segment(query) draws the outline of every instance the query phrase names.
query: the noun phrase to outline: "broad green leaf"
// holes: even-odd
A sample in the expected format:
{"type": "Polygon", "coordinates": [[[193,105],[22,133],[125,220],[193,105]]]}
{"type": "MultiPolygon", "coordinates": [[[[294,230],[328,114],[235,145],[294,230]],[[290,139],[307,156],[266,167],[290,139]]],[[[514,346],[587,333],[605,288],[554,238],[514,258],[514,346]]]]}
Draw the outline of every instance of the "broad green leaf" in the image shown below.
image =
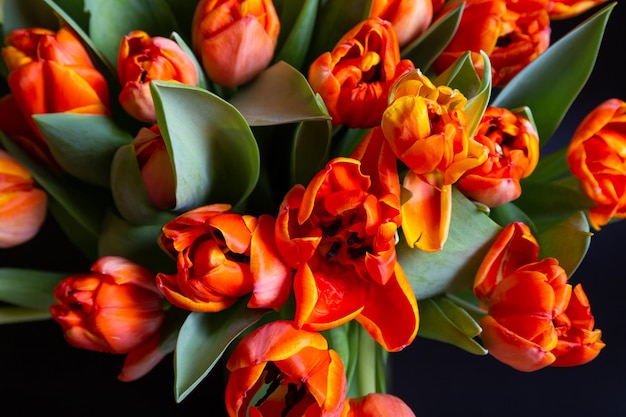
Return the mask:
{"type": "Polygon", "coordinates": [[[500,92],[493,102],[494,106],[509,108],[528,106],[534,115],[542,145],[551,137],[571,105],[588,80],[594,66],[608,18],[616,2],[612,2],[603,8],[551,46],[510,81],[500,92]]]}
{"type": "Polygon", "coordinates": [[[490,218],[494,220],[498,224],[503,227],[505,227],[511,223],[520,221],[528,225],[532,230],[536,230],[532,219],[522,210],[512,201],[490,209],[490,218]]]}
{"type": "Polygon", "coordinates": [[[485,110],[488,105],[491,95],[492,80],[491,75],[491,66],[488,55],[481,51],[481,55],[483,59],[484,70],[482,79],[478,87],[478,91],[468,90],[467,95],[468,100],[464,109],[467,119],[469,136],[473,137],[477,130],[485,110]]]}
{"type": "Polygon", "coordinates": [[[0,17],[2,17],[2,27],[3,31],[2,36],[3,40],[7,34],[13,30],[22,28],[37,27],[46,28],[52,30],[58,30],[59,23],[51,9],[47,7],[43,0],[32,0],[28,1],[20,0],[4,0],[0,4],[2,8],[2,13],[0,13],[0,17]]]}
{"type": "Polygon", "coordinates": [[[193,62],[197,72],[198,76],[198,82],[197,86],[201,88],[208,89],[208,82],[204,70],[202,66],[194,54],[191,48],[177,32],[173,32],[170,37],[173,40],[178,44],[181,48],[190,58],[193,62]]]}
{"type": "Polygon", "coordinates": [[[463,12],[464,2],[463,1],[440,17],[430,25],[428,29],[416,39],[404,48],[401,52],[403,58],[410,59],[416,67],[426,72],[435,60],[446,47],[454,35],[458,27],[463,12]]]}
{"type": "Polygon", "coordinates": [[[131,142],[133,138],[130,134],[116,125],[112,118],[100,115],[94,115],[63,113],[33,115],[33,119],[46,140],[55,159],[67,172],[84,181],[107,188],[110,188],[110,170],[113,157],[118,148],[131,142]]]}
{"type": "Polygon", "coordinates": [[[30,269],[16,268],[0,268],[0,301],[12,304],[16,306],[42,310],[47,310],[50,305],[54,304],[54,298],[53,291],[57,284],[63,279],[71,275],[70,273],[54,272],[30,269]]]}
{"type": "Polygon", "coordinates": [[[73,21],[79,25],[84,31],[88,31],[89,27],[89,20],[90,16],[84,5],[85,4],[84,0],[53,0],[55,4],[71,17],[73,21]]]}
{"type": "Polygon", "coordinates": [[[280,14],[281,26],[278,42],[280,48],[274,59],[276,61],[284,61],[296,68],[302,69],[311,40],[318,10],[318,6],[319,0],[291,0],[284,3],[280,14]]]}
{"type": "Polygon", "coordinates": [[[98,236],[86,226],[83,224],[55,199],[48,199],[48,208],[53,217],[65,235],[76,248],[90,260],[95,261],[98,257],[98,253],[97,244],[98,236]]]}
{"type": "Polygon", "coordinates": [[[540,258],[550,257],[558,259],[560,265],[570,277],[582,261],[588,249],[593,233],[590,232],[587,220],[583,212],[578,212],[561,222],[540,232],[536,237],[540,246],[540,258]]]}
{"type": "Polygon", "coordinates": [[[456,304],[445,296],[438,296],[419,301],[420,315],[420,326],[418,332],[418,337],[423,337],[447,343],[452,344],[468,352],[479,355],[484,355],[488,352],[477,342],[473,338],[480,334],[481,329],[477,322],[461,307],[456,304]]]}
{"type": "Polygon", "coordinates": [[[449,236],[442,250],[435,252],[425,252],[415,248],[410,248],[402,236],[396,246],[398,260],[411,284],[418,301],[424,299],[447,292],[456,292],[471,288],[475,274],[486,253],[499,233],[501,228],[458,191],[453,187],[452,202],[452,215],[449,236]]]}
{"type": "Polygon", "coordinates": [[[267,311],[247,308],[246,301],[242,300],[228,309],[217,313],[205,313],[191,312],[180,329],[174,356],[175,376],[175,397],[177,402],[182,401],[202,380],[213,368],[228,347],[242,332],[262,318],[267,311]]]}
{"type": "Polygon", "coordinates": [[[99,237],[98,246],[99,257],[111,255],[117,256],[121,256],[145,267],[155,272],[172,273],[176,271],[175,261],[158,246],[158,239],[162,228],[162,224],[145,225],[135,225],[119,217],[113,213],[109,212],[103,224],[103,230],[99,237]]]}
{"type": "Polygon", "coordinates": [[[51,317],[48,309],[43,310],[41,309],[37,309],[18,307],[8,307],[4,306],[0,308],[0,325],[24,322],[30,322],[50,319],[51,317]]]}
{"type": "Polygon", "coordinates": [[[247,122],[235,107],[213,94],[205,90],[172,82],[158,82],[152,81],[151,86],[159,126],[173,164],[176,183],[176,211],[188,210],[209,203],[228,203],[234,206],[245,200],[255,186],[259,176],[260,159],[258,146],[247,122]]]}
{"type": "Polygon", "coordinates": [[[172,12],[165,0],[85,0],[85,10],[89,12],[91,16],[89,24],[89,35],[95,46],[106,58],[108,62],[113,64],[114,69],[117,65],[117,55],[121,39],[130,32],[136,30],[143,30],[153,37],[158,36],[167,37],[176,30],[174,17],[172,12]]]}
{"type": "Polygon", "coordinates": [[[572,175],[567,164],[566,159],[567,147],[565,146],[547,155],[542,155],[535,169],[529,177],[524,181],[539,183],[550,182],[555,180],[559,180],[572,175]]]}

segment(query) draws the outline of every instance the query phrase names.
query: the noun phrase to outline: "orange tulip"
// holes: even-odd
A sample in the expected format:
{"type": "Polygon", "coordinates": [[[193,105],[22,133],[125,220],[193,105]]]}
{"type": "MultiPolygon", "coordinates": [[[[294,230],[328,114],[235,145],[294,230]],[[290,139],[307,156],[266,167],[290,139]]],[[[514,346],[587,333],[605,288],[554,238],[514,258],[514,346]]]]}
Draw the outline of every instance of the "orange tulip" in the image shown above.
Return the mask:
{"type": "Polygon", "coordinates": [[[400,47],[405,46],[415,39],[428,28],[432,20],[433,14],[433,4],[431,0],[373,0],[369,17],[377,17],[391,22],[396,30],[400,47]]]}
{"type": "Polygon", "coordinates": [[[602,103],[589,113],[576,130],[567,150],[567,162],[571,171],[580,181],[580,186],[584,192],[596,205],[589,210],[589,220],[594,229],[598,230],[613,218],[626,218],[626,102],[618,99],[611,99],[602,103]]]}
{"type": "Polygon", "coordinates": [[[542,1],[521,1],[517,2],[502,0],[468,0],[465,5],[459,26],[452,40],[433,64],[433,69],[440,74],[459,57],[469,51],[477,71],[481,74],[484,69],[480,51],[484,51],[490,58],[492,70],[492,82],[494,86],[503,86],[538,56],[546,50],[550,42],[550,24],[546,6],[542,1]]]}
{"type": "Polygon", "coordinates": [[[480,202],[490,207],[495,207],[517,199],[521,194],[520,180],[531,174],[537,165],[539,157],[539,137],[529,120],[504,108],[489,107],[485,111],[474,139],[488,148],[489,152],[487,160],[479,166],[469,170],[458,180],[457,185],[459,190],[470,199],[480,202]]]}
{"type": "Polygon", "coordinates": [[[333,350],[329,350],[326,339],[319,333],[298,329],[289,321],[280,320],[271,322],[258,328],[242,339],[234,350],[226,365],[230,373],[226,389],[226,407],[230,417],[241,417],[249,415],[257,417],[290,416],[309,416],[340,417],[344,403],[346,388],[346,378],[343,364],[338,354],[333,350]],[[265,385],[267,389],[262,397],[256,395],[265,385]],[[259,398],[255,404],[251,404],[251,400],[259,398]]]}
{"type": "Polygon", "coordinates": [[[0,149],[0,248],[7,248],[19,245],[33,238],[38,232],[46,217],[47,195],[43,190],[37,188],[31,174],[8,153],[0,149]]]}
{"type": "Polygon", "coordinates": [[[160,239],[161,246],[177,260],[177,274],[158,273],[156,280],[158,287],[172,304],[193,311],[213,312],[226,309],[242,297],[252,293],[247,307],[279,310],[290,295],[292,271],[280,259],[274,243],[274,219],[268,215],[262,215],[258,219],[252,216],[231,213],[229,205],[214,204],[195,209],[183,214],[164,225],[160,239]]]}
{"type": "Polygon", "coordinates": [[[415,417],[414,413],[403,400],[397,397],[389,394],[371,393],[363,397],[357,398],[349,398],[346,403],[341,417],[374,417],[383,416],[406,417],[415,417]]]}
{"type": "Polygon", "coordinates": [[[142,128],[133,141],[138,162],[144,184],[149,197],[155,207],[165,209],[171,209],[175,207],[176,203],[176,195],[175,180],[171,161],[159,128],[157,124],[149,128],[142,128]]]}
{"type": "Polygon", "coordinates": [[[196,7],[192,23],[192,43],[195,53],[201,57],[202,64],[209,78],[218,84],[227,87],[236,87],[251,80],[269,65],[272,59],[280,30],[280,22],[274,6],[271,0],[201,0],[196,7]]]}
{"type": "Polygon", "coordinates": [[[15,105],[23,116],[15,118],[16,109],[0,113],[0,129],[17,135],[16,142],[41,159],[48,160],[52,158],[46,145],[31,117],[35,114],[57,113],[64,112],[91,114],[109,114],[108,86],[105,79],[94,67],[87,52],[78,39],[68,28],[62,28],[56,33],[45,29],[32,28],[13,30],[5,39],[6,46],[2,49],[2,55],[9,71],[8,84],[12,95],[2,105],[3,110],[15,105]]]}
{"type": "Polygon", "coordinates": [[[550,18],[555,20],[560,19],[565,19],[575,17],[600,4],[606,2],[606,0],[550,0],[548,3],[548,11],[550,18]]]}
{"type": "Polygon", "coordinates": [[[397,35],[391,23],[377,18],[370,18],[359,23],[341,38],[333,50],[322,54],[310,65],[308,79],[312,89],[321,95],[332,118],[333,125],[344,125],[356,128],[369,128],[379,124],[382,114],[387,106],[387,99],[390,88],[400,76],[415,67],[410,60],[401,60],[397,35]]]}
{"type": "Polygon", "coordinates": [[[297,184],[286,195],[280,208],[276,224],[276,237],[278,249],[287,263],[297,270],[294,280],[296,308],[295,320],[298,327],[315,330],[331,329],[355,318],[386,350],[400,350],[414,339],[418,326],[417,303],[408,281],[396,260],[395,237],[399,219],[399,206],[388,205],[399,200],[372,194],[372,180],[361,171],[359,161],[349,158],[335,158],[313,178],[306,188],[297,184]],[[388,320],[387,312],[393,310],[397,320],[388,320]]]}
{"type": "Polygon", "coordinates": [[[416,246],[422,250],[433,251],[441,249],[447,237],[451,213],[451,184],[455,183],[466,171],[483,163],[487,157],[486,147],[468,136],[466,116],[463,110],[466,100],[463,94],[446,86],[437,87],[418,70],[414,70],[400,79],[390,94],[390,104],[383,114],[381,126],[384,135],[396,156],[411,170],[404,178],[404,187],[410,194],[409,198],[402,206],[402,230],[410,247],[416,246]]]}
{"type": "Polygon", "coordinates": [[[130,115],[139,120],[150,123],[156,122],[156,114],[150,90],[150,81],[154,80],[175,81],[185,84],[195,86],[198,81],[198,75],[194,62],[175,41],[161,37],[151,37],[144,31],[136,30],[123,37],[119,47],[117,67],[118,77],[122,87],[119,97],[119,101],[122,106],[130,115]]]}
{"type": "Polygon", "coordinates": [[[96,351],[127,355],[122,372],[118,378],[124,381],[130,381],[141,377],[156,365],[165,355],[159,349],[160,334],[166,316],[162,306],[162,296],[154,284],[154,276],[149,270],[120,257],[109,256],[101,258],[94,263],[89,273],[69,277],[61,281],[54,290],[56,303],[50,307],[51,316],[61,325],[66,340],[75,347],[96,351]]]}

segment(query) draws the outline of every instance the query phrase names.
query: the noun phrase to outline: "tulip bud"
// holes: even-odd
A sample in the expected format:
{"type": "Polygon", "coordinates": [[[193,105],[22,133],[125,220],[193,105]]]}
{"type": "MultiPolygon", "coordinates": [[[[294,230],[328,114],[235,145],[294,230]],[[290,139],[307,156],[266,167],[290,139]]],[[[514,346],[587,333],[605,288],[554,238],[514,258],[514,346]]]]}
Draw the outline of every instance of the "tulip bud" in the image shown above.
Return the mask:
{"type": "Polygon", "coordinates": [[[30,173],[9,154],[5,151],[0,150],[0,248],[7,248],[19,245],[29,240],[36,235],[45,219],[47,203],[47,194],[42,190],[36,187],[33,179],[30,173]]]}
{"type": "Polygon", "coordinates": [[[149,85],[151,80],[177,81],[189,85],[196,85],[198,81],[198,74],[193,61],[175,41],[161,37],[151,37],[143,31],[133,31],[122,38],[118,55],[117,72],[122,88],[119,97],[119,101],[122,106],[130,115],[139,120],[150,123],[156,122],[156,115],[149,85]]]}
{"type": "Polygon", "coordinates": [[[192,43],[194,51],[200,58],[205,71],[211,80],[224,87],[236,87],[251,80],[269,65],[274,53],[280,29],[280,22],[274,6],[271,0],[201,0],[196,7],[192,23],[192,43]]]}
{"type": "Polygon", "coordinates": [[[158,125],[155,125],[150,128],[142,128],[134,139],[133,143],[145,188],[151,201],[155,207],[162,209],[172,209],[176,204],[176,193],[175,180],[171,160],[168,153],[158,125]]]}
{"type": "Polygon", "coordinates": [[[162,304],[162,295],[155,286],[153,274],[147,269],[120,257],[108,256],[99,259],[92,267],[90,273],[71,276],[61,281],[54,290],[56,303],[50,307],[51,316],[61,325],[66,340],[73,346],[90,350],[118,354],[128,354],[120,379],[127,381],[139,378],[155,366],[164,355],[158,349],[158,343],[165,316],[162,304]]]}
{"type": "Polygon", "coordinates": [[[398,417],[415,417],[414,413],[404,401],[394,395],[378,393],[371,393],[362,397],[356,398],[348,398],[346,402],[342,413],[342,417],[377,417],[383,415],[398,417]]]}
{"type": "Polygon", "coordinates": [[[377,17],[391,22],[397,32],[399,45],[402,47],[408,44],[415,39],[428,28],[432,20],[433,14],[433,4],[431,0],[373,0],[369,17],[377,17]]]}

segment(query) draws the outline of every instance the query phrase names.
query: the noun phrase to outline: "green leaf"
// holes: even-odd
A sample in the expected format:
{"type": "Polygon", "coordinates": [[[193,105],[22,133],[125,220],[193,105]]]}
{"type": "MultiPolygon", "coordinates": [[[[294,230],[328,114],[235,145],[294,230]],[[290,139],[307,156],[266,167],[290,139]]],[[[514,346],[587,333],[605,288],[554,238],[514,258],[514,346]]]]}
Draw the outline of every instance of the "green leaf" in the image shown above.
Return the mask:
{"type": "Polygon", "coordinates": [[[494,106],[506,108],[529,107],[534,115],[542,145],[551,137],[574,100],[585,85],[594,66],[609,14],[617,3],[613,1],[551,46],[510,81],[500,92],[493,102],[494,106]]]}
{"type": "Polygon", "coordinates": [[[491,95],[492,80],[491,75],[491,67],[489,58],[485,53],[481,51],[481,55],[483,59],[484,71],[483,79],[481,80],[477,91],[468,88],[467,95],[468,100],[465,106],[464,110],[467,117],[469,137],[473,137],[477,130],[485,110],[488,105],[491,95]]]}
{"type": "Polygon", "coordinates": [[[420,326],[418,332],[418,337],[423,337],[451,344],[456,346],[468,352],[478,355],[484,355],[488,352],[477,342],[473,338],[480,334],[482,330],[476,321],[462,308],[449,299],[444,296],[438,296],[419,301],[420,315],[420,326]]]}
{"type": "Polygon", "coordinates": [[[183,51],[187,54],[194,64],[198,75],[198,81],[197,86],[201,88],[208,89],[208,82],[203,68],[199,61],[198,61],[191,48],[177,32],[173,32],[170,37],[173,40],[180,46],[183,51]]]}
{"type": "Polygon", "coordinates": [[[537,239],[540,246],[540,258],[550,257],[558,259],[560,265],[570,277],[581,263],[588,249],[593,234],[589,231],[589,225],[583,212],[578,212],[565,220],[550,227],[542,231],[537,235],[537,239]]]}
{"type": "Polygon", "coordinates": [[[284,3],[280,14],[281,28],[278,41],[280,48],[274,59],[276,61],[285,61],[296,68],[301,69],[304,63],[311,40],[318,10],[318,6],[319,0],[291,0],[284,3]]]}
{"type": "Polygon", "coordinates": [[[435,252],[425,252],[415,248],[410,248],[402,236],[396,246],[398,260],[410,282],[417,299],[422,300],[446,292],[456,292],[472,287],[475,273],[501,228],[458,191],[453,187],[452,202],[452,215],[449,236],[442,250],[435,252]]]}
{"type": "Polygon", "coordinates": [[[152,81],[151,86],[159,126],[173,165],[176,182],[176,210],[181,211],[188,210],[209,203],[228,203],[234,206],[245,200],[255,186],[259,176],[260,162],[259,150],[254,137],[246,121],[239,111],[229,103],[205,90],[172,82],[158,82],[152,81]]]}
{"type": "Polygon", "coordinates": [[[4,0],[1,5],[2,9],[0,16],[2,19],[3,39],[10,32],[16,29],[34,27],[46,28],[52,30],[58,30],[59,23],[51,9],[47,6],[43,0],[32,0],[28,1],[20,0],[4,0]]]}
{"type": "Polygon", "coordinates": [[[242,332],[262,318],[266,311],[257,309],[247,309],[245,300],[242,300],[229,309],[215,313],[206,313],[192,312],[186,319],[179,332],[174,358],[175,374],[175,397],[177,402],[182,401],[202,380],[212,369],[228,347],[242,332]]]}
{"type": "Polygon", "coordinates": [[[95,261],[98,257],[97,242],[98,236],[86,226],[79,221],[64,207],[54,199],[52,198],[48,200],[48,209],[63,232],[73,245],[90,260],[95,261]]]}
{"type": "Polygon", "coordinates": [[[12,304],[17,306],[41,310],[46,310],[55,302],[53,292],[57,284],[63,279],[73,274],[68,273],[44,271],[31,269],[15,268],[0,268],[0,301],[12,304]]]}
{"type": "Polygon", "coordinates": [[[307,184],[316,173],[324,167],[325,162],[328,158],[332,128],[330,121],[314,121],[301,123],[296,131],[291,161],[291,174],[292,184],[307,184]]]}
{"type": "Polygon", "coordinates": [[[509,202],[490,209],[490,217],[498,224],[503,227],[505,227],[511,223],[520,221],[528,225],[533,230],[535,230],[534,222],[530,217],[513,202],[509,202]]]}
{"type": "Polygon", "coordinates": [[[19,307],[0,307],[0,325],[25,322],[30,322],[42,320],[46,320],[51,318],[49,311],[45,310],[27,308],[19,307]]]}
{"type": "Polygon", "coordinates": [[[566,161],[567,147],[563,147],[547,155],[541,155],[541,156],[536,167],[532,173],[525,181],[538,183],[549,182],[555,180],[559,180],[571,175],[568,165],[566,161]]]}
{"type": "Polygon", "coordinates": [[[446,47],[454,35],[458,27],[462,14],[464,6],[464,1],[456,6],[433,22],[425,32],[404,48],[401,52],[402,57],[411,60],[417,68],[420,68],[423,72],[427,71],[435,60],[446,47]]]}
{"type": "Polygon", "coordinates": [[[55,159],[67,172],[84,181],[107,188],[110,188],[110,170],[113,157],[118,148],[131,142],[133,138],[126,131],[121,129],[110,117],[99,115],[94,115],[63,113],[33,115],[33,119],[46,140],[55,159]]]}

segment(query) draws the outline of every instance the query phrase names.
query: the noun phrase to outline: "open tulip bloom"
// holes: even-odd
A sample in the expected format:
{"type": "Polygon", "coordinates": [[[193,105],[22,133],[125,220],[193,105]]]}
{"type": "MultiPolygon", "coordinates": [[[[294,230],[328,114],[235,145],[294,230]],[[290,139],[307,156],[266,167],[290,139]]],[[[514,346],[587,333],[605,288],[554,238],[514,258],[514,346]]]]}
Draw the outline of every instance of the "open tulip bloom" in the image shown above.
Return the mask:
{"type": "Polygon", "coordinates": [[[626,216],[626,104],[619,98],[608,99],[587,116],[566,148],[544,156],[543,149],[591,72],[613,3],[551,0],[386,1],[204,0],[171,6],[165,0],[148,13],[138,13],[144,1],[127,0],[132,19],[121,19],[115,2],[85,2],[84,10],[51,0],[35,0],[27,10],[19,0],[2,1],[4,21],[3,73],[8,93],[0,99],[0,248],[13,247],[35,238],[47,214],[94,265],[91,270],[66,273],[0,267],[0,300],[11,307],[7,321],[53,317],[68,342],[75,347],[126,356],[120,380],[137,380],[169,356],[174,361],[174,400],[183,401],[224,356],[228,375],[223,402],[230,416],[415,416],[408,404],[388,390],[386,358],[422,337],[449,343],[476,355],[490,354],[504,364],[528,373],[549,366],[576,366],[592,361],[605,346],[582,285],[569,282],[591,242],[590,226],[597,231],[626,216]],[[586,14],[590,17],[553,44],[549,40],[551,21],[586,14]]]}

